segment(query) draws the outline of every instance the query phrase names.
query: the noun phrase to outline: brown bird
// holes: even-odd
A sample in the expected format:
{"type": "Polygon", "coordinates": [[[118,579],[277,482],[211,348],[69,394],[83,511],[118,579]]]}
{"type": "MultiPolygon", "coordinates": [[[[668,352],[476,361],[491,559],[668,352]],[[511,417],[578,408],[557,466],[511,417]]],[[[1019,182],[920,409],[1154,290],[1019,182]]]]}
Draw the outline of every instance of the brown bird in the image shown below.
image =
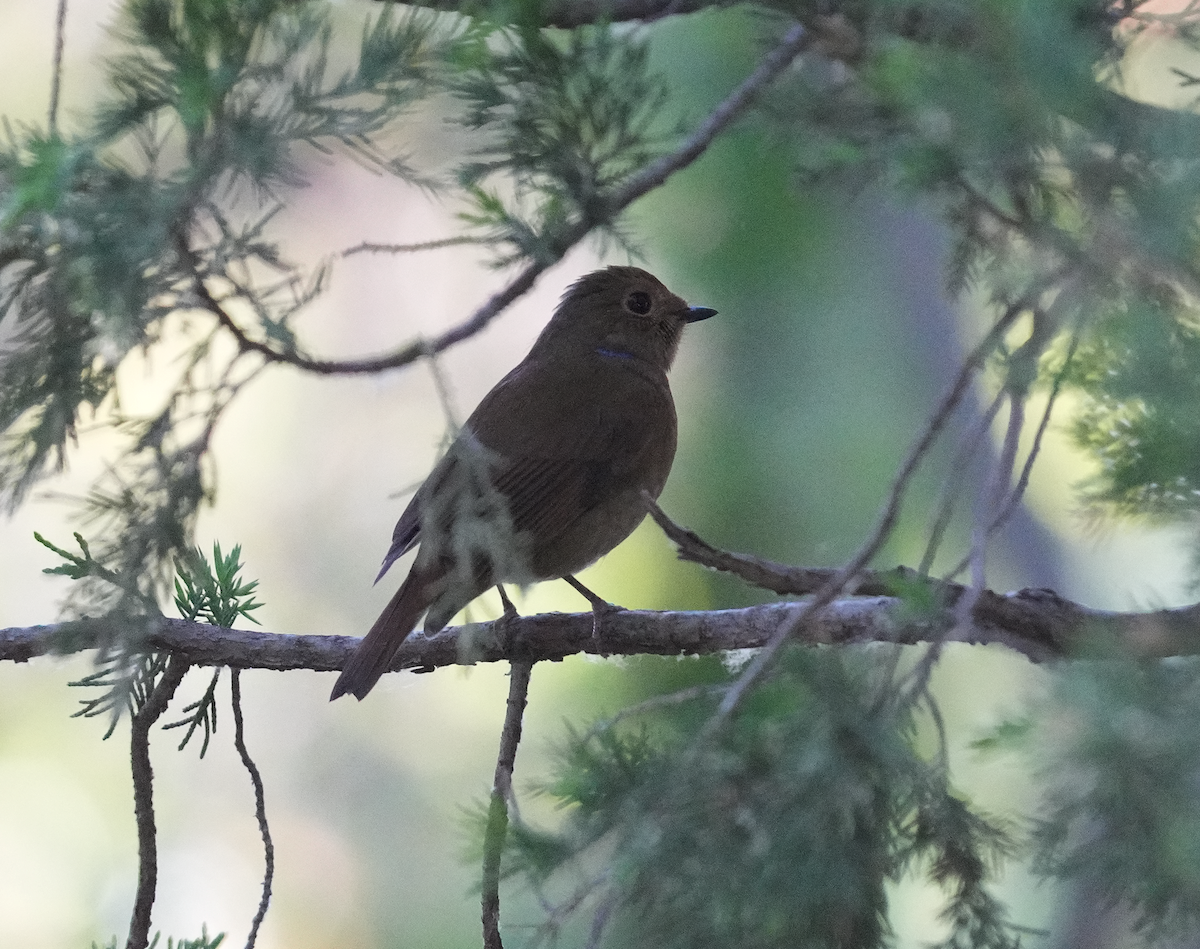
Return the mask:
{"type": "Polygon", "coordinates": [[[527,356],[487,394],[400,517],[379,577],[404,553],[421,544],[410,573],[346,665],[333,688],[331,700],[350,692],[362,700],[386,670],[424,611],[426,632],[438,632],[462,608],[493,585],[566,578],[600,610],[606,605],[571,576],[601,557],[630,535],[646,514],[642,490],[657,498],[666,483],[676,449],[677,420],[667,377],[685,324],[714,316],[715,309],[690,306],[649,273],[633,267],[611,267],[586,275],[570,287],[527,356]]]}

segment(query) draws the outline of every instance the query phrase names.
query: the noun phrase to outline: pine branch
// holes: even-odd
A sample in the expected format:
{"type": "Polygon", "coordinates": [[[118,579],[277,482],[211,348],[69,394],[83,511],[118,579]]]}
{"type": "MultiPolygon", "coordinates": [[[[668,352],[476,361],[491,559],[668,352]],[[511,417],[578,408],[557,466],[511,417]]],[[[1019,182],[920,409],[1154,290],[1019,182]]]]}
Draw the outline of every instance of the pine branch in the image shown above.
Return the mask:
{"type": "Polygon", "coordinates": [[[674,151],[655,160],[630,177],[610,195],[598,201],[595,213],[565,229],[557,238],[553,250],[525,266],[504,288],[497,292],[464,321],[430,340],[418,340],[382,356],[345,360],[318,360],[296,350],[284,351],[264,341],[251,339],[203,282],[199,258],[182,235],[176,234],[177,250],[197,275],[191,285],[201,307],[211,313],[236,339],[241,350],[254,352],[273,362],[282,362],[319,375],[365,374],[398,368],[439,353],[481,331],[512,303],[531,289],[540,275],[554,265],[595,229],[616,220],[632,203],[662,185],[674,173],[692,164],[734,121],[746,113],[758,96],[782,73],[809,44],[809,30],[796,24],[743,82],[674,151]]]}
{"type": "MultiPolygon", "coordinates": [[[[1103,88],[1098,95],[1104,126],[1127,129],[1129,142],[1151,142],[1170,157],[1190,157],[1200,130],[1200,116],[1187,110],[1173,109],[1133,99],[1116,91],[1103,88]]],[[[734,5],[724,0],[544,0],[536,12],[537,20],[542,26],[570,29],[588,25],[630,22],[653,22],[668,16],[724,9],[734,5]]],[[[852,67],[861,51],[864,39],[844,16],[819,14],[808,17],[807,28],[821,34],[823,53],[852,67]]],[[[470,0],[415,0],[415,6],[512,21],[528,8],[470,0]]],[[[912,5],[892,25],[897,35],[911,41],[934,45],[932,38],[922,33],[919,5],[912,5]]],[[[1098,119],[1093,115],[1080,113],[1075,102],[1065,98],[1061,103],[1063,117],[1089,125],[1098,119]]],[[[960,46],[972,41],[979,33],[963,30],[955,35],[960,46]]],[[[938,34],[937,42],[947,43],[947,36],[938,34]]]]}

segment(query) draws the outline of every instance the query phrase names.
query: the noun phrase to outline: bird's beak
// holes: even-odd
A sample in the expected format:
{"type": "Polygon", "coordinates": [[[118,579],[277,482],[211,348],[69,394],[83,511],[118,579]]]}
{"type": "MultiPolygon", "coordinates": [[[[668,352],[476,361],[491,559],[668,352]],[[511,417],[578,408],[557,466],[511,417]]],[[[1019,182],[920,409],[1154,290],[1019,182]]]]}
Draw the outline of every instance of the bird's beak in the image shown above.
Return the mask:
{"type": "Polygon", "coordinates": [[[685,315],[685,322],[690,323],[704,320],[716,315],[718,311],[712,308],[697,306],[690,306],[685,315]]]}

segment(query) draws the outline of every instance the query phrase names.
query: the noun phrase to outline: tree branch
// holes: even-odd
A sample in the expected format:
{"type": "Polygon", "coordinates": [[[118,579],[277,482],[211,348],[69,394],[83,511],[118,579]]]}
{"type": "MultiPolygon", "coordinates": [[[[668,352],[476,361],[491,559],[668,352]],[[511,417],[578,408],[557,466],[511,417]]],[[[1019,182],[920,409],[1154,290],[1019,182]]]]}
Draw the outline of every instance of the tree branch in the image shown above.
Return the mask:
{"type": "MultiPolygon", "coordinates": [[[[1196,654],[1200,649],[1200,605],[1143,613],[1125,613],[1096,610],[1065,600],[1049,589],[1029,589],[1010,594],[980,590],[971,611],[972,630],[967,639],[947,640],[979,643],[1001,643],[1035,661],[1113,650],[1132,656],[1148,658],[1196,654]]],[[[678,558],[734,575],[752,585],[781,594],[801,596],[820,592],[839,577],[840,569],[796,567],[713,547],[692,531],[672,521],[652,499],[644,497],[651,516],[677,548],[678,558]]],[[[916,624],[916,628],[896,630],[891,642],[911,645],[938,641],[952,629],[965,597],[974,595],[970,587],[928,576],[925,572],[899,567],[886,571],[862,571],[851,587],[856,596],[873,597],[885,614],[897,604],[896,594],[936,605],[943,612],[916,624]]],[[[808,626],[796,634],[804,642],[860,642],[872,637],[875,627],[854,629],[849,624],[844,635],[836,630],[844,621],[859,622],[861,616],[845,617],[845,605],[862,603],[859,599],[833,602],[829,619],[835,630],[832,639],[819,639],[818,626],[808,626]]]]}
{"type": "Polygon", "coordinates": [[[486,238],[473,235],[458,235],[445,238],[402,244],[389,243],[385,244],[364,241],[341,252],[339,256],[345,258],[365,253],[407,254],[467,245],[482,245],[487,243],[486,238]]]}
{"type": "MultiPolygon", "coordinates": [[[[519,660],[556,661],[577,653],[615,655],[692,655],[764,646],[783,622],[793,621],[807,605],[801,600],[738,609],[700,612],[620,611],[605,617],[603,651],[593,638],[593,613],[565,614],[549,613],[488,623],[449,628],[430,636],[416,632],[404,643],[391,669],[426,671],[457,664],[519,660]]],[[[1144,659],[1200,654],[1200,605],[1133,614],[1096,610],[1062,599],[1049,590],[1024,590],[1006,595],[985,590],[975,607],[972,626],[955,641],[977,644],[1003,644],[1034,661],[1116,652],[1144,659]]],[[[295,635],[228,629],[177,619],[163,619],[147,641],[148,649],[170,652],[191,664],[277,670],[339,671],[360,642],[359,637],[332,635],[295,635]]],[[[928,582],[940,607],[920,615],[912,603],[893,596],[867,596],[838,600],[794,631],[794,641],[809,644],[850,644],[888,642],[913,645],[934,640],[953,624],[953,606],[966,587],[928,582]]],[[[0,630],[0,660],[23,662],[40,655],[96,649],[110,634],[102,620],[0,630]]],[[[917,590],[922,579],[912,570],[864,573],[858,590],[896,589],[917,590]]],[[[809,578],[820,581],[821,571],[804,571],[809,578]]]]}

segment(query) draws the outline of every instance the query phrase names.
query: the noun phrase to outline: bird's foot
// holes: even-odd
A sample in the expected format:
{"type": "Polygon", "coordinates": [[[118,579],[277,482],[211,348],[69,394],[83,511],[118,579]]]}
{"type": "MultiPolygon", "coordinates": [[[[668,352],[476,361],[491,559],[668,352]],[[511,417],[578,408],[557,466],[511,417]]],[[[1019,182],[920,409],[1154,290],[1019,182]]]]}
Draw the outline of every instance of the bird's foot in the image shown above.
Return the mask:
{"type": "Polygon", "coordinates": [[[600,655],[605,656],[609,655],[610,650],[605,647],[603,639],[603,618],[614,613],[623,612],[624,608],[603,599],[581,583],[574,576],[568,575],[562,578],[588,600],[591,606],[593,616],[592,637],[596,652],[600,655]]]}
{"type": "Polygon", "coordinates": [[[592,638],[597,654],[604,656],[610,655],[612,651],[604,643],[604,617],[624,611],[623,607],[604,601],[598,603],[593,603],[592,611],[593,615],[592,638]]]}
{"type": "Polygon", "coordinates": [[[503,616],[504,619],[511,619],[520,615],[509,598],[504,588],[501,584],[497,584],[496,589],[501,599],[504,611],[503,616]]]}
{"type": "Polygon", "coordinates": [[[492,623],[497,645],[505,655],[509,654],[513,645],[514,620],[519,619],[520,615],[506,593],[502,585],[497,584],[496,588],[501,599],[504,610],[503,614],[492,623]]]}

